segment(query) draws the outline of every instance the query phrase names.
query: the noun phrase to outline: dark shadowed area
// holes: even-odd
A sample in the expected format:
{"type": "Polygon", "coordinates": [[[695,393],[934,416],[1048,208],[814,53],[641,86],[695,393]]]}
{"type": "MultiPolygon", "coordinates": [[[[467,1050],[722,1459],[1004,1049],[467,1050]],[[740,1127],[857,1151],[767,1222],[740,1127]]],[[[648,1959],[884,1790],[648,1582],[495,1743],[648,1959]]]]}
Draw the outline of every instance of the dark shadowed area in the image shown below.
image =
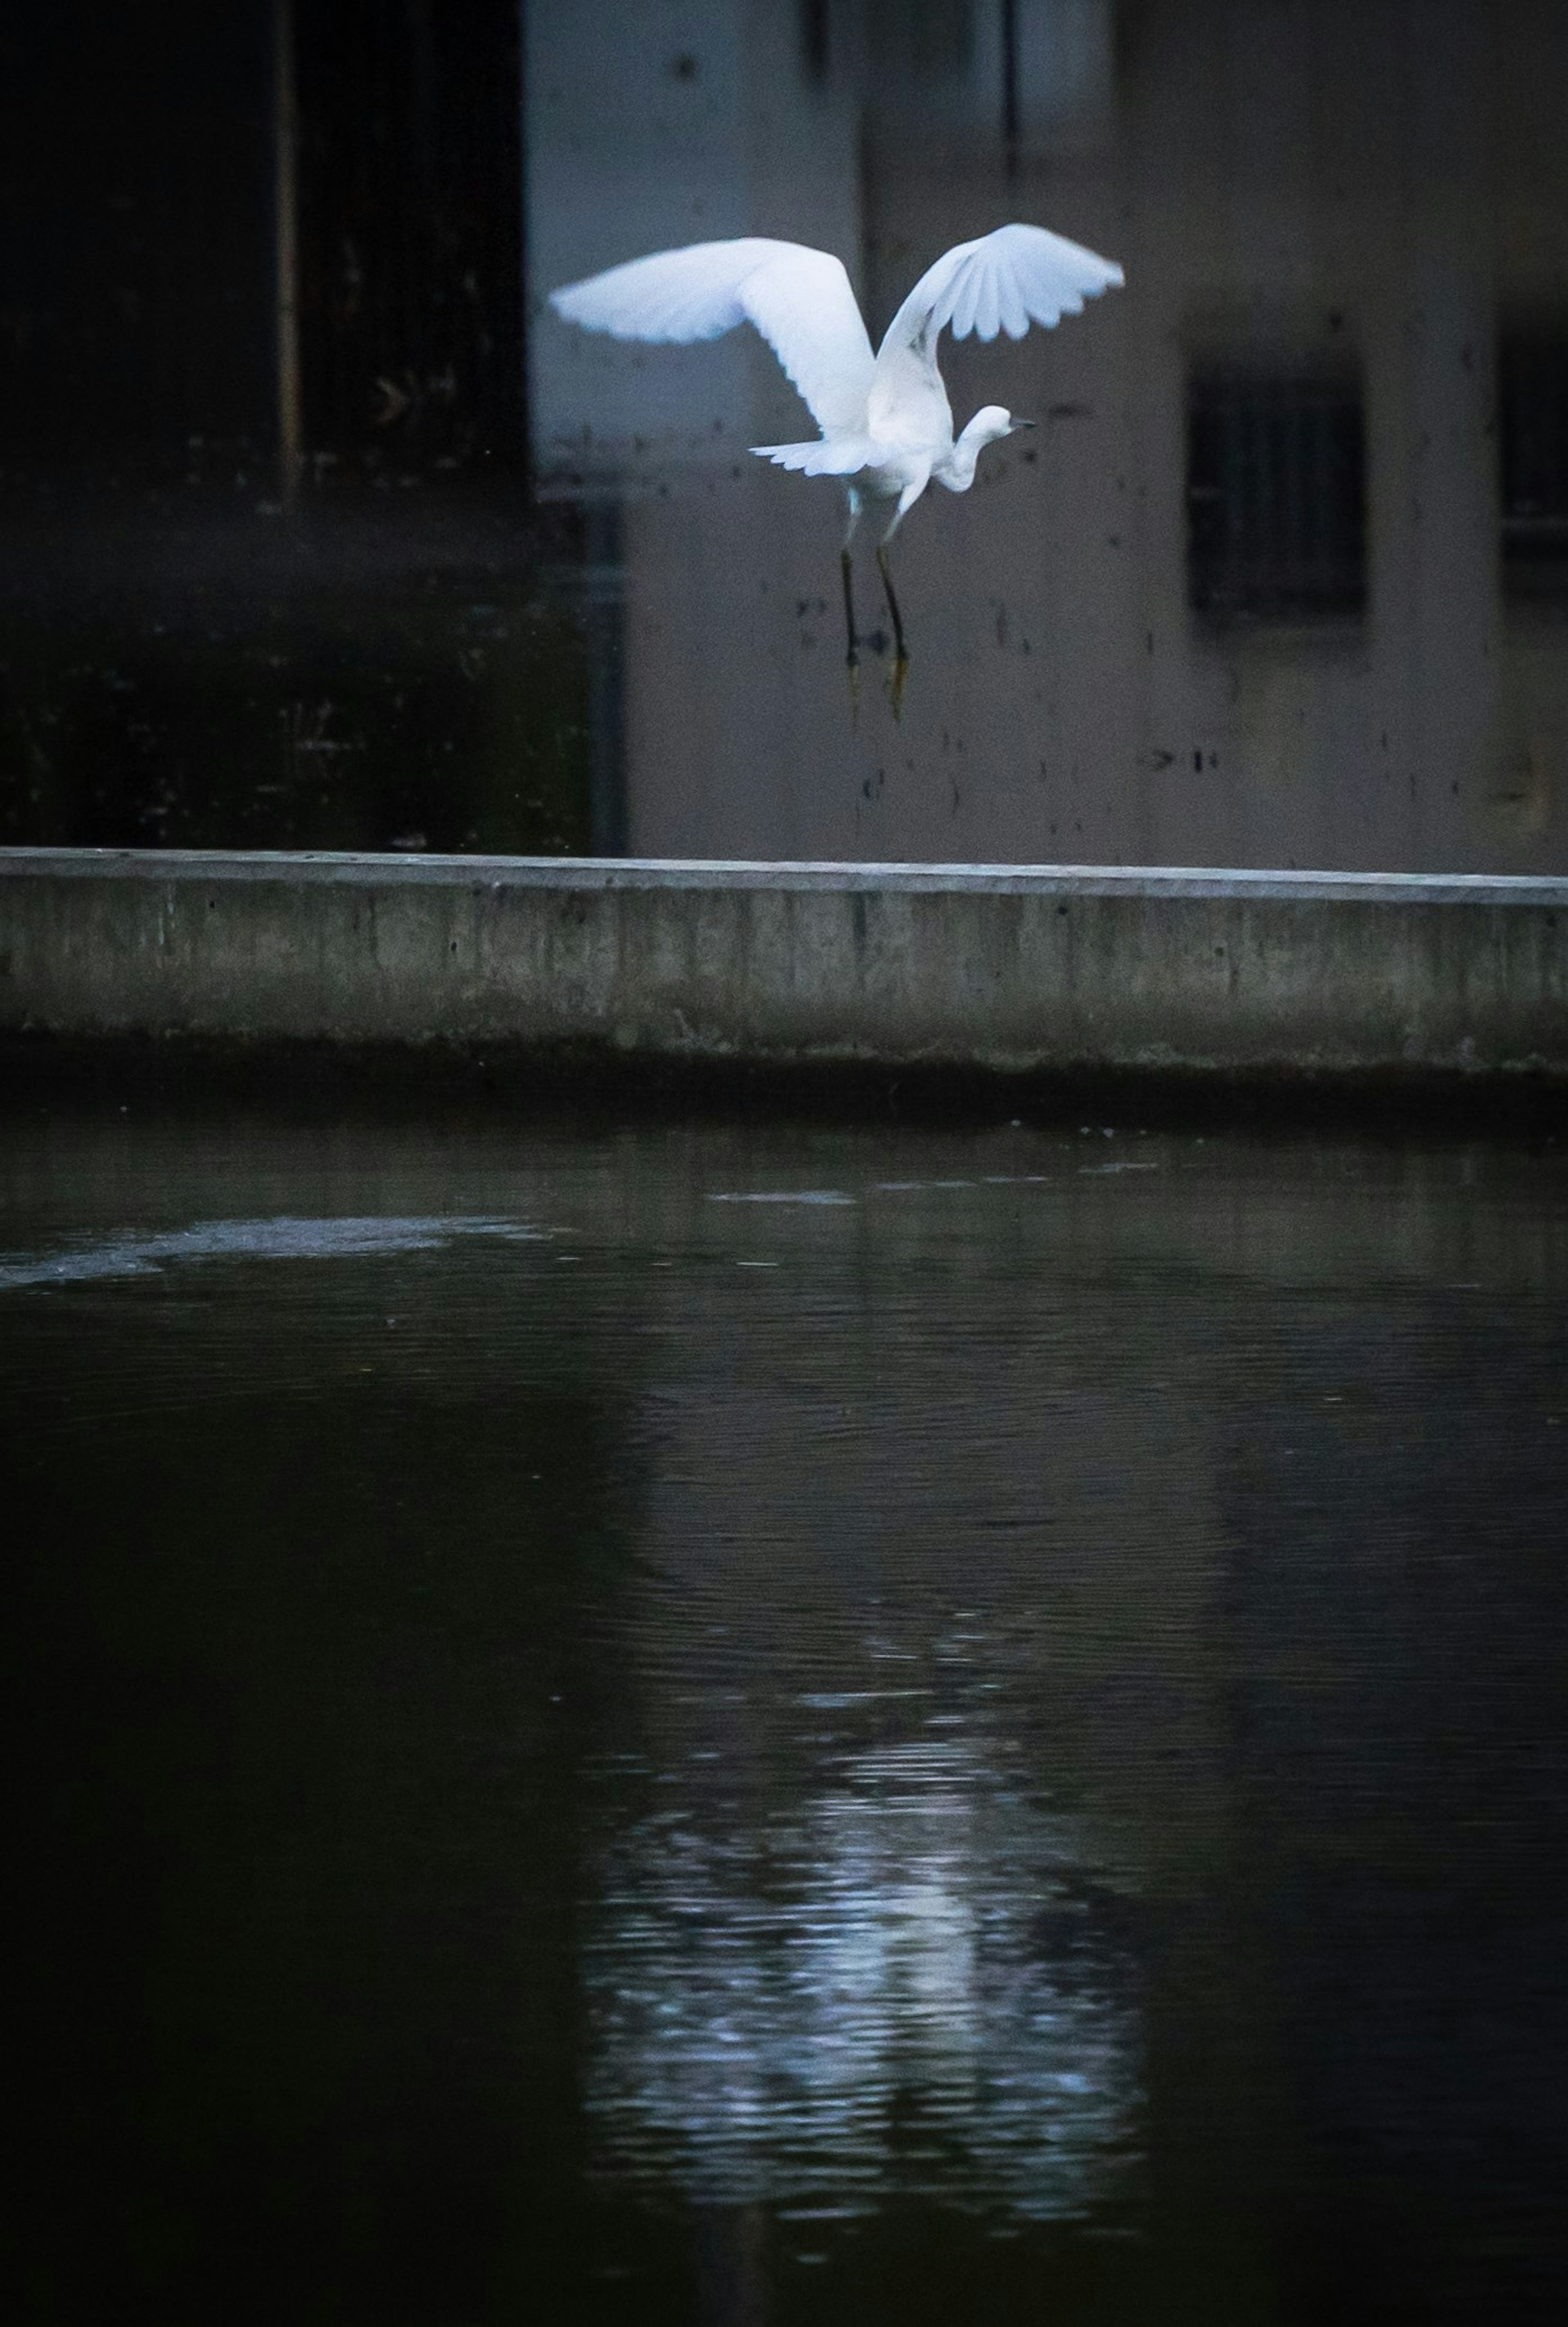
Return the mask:
{"type": "Polygon", "coordinates": [[[1568,1221],[1559,1148],[1267,1143],[1096,1123],[966,1132],[236,1120],[145,1121],[109,1102],[8,1124],[0,1138],[0,1401],[7,1435],[6,1695],[17,1722],[6,2298],[15,2319],[623,2322],[1232,2321],[1547,2320],[1561,2309],[1568,2138],[1564,1857],[1568,1221]]]}

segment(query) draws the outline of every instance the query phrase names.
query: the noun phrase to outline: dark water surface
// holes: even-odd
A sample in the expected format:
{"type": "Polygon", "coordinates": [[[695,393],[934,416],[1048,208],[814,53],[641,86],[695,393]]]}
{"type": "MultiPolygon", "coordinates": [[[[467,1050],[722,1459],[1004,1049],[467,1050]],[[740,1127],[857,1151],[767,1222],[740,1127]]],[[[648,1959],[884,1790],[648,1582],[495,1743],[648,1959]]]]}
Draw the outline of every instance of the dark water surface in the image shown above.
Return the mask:
{"type": "Polygon", "coordinates": [[[1562,2315],[1568,2150],[1568,1205],[1561,1149],[1260,1144],[1098,1126],[986,1131],[163,1125],[109,1112],[0,1130],[0,1390],[7,1436],[7,1691],[20,1716],[22,1800],[10,1832],[23,2063],[11,2091],[6,2318],[454,2322],[1531,2320],[1562,2315]]]}

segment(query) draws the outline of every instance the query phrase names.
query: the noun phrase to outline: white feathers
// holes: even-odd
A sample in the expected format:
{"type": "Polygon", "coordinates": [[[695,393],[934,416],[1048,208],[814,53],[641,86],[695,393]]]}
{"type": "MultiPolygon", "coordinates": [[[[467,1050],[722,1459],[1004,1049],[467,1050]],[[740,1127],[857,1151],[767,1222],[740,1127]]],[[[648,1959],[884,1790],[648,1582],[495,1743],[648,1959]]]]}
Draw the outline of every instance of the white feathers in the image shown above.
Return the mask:
{"type": "Polygon", "coordinates": [[[685,342],[716,337],[749,319],[772,348],[823,432],[819,441],[755,446],[752,451],[788,471],[840,477],[847,487],[849,522],[842,554],[851,683],[859,661],[851,578],[850,539],[867,498],[893,509],[877,554],[893,633],[892,704],[897,715],[908,664],[904,631],[886,559],[886,544],[933,480],[955,493],[969,490],[979,450],[1022,425],[999,406],[985,406],[955,441],[951,408],[935,357],[939,334],[1022,337],[1031,322],[1049,326],[1124,278],[1120,266],[1041,228],[1013,223],[951,250],[927,270],[900,308],[874,356],[843,264],[832,256],[795,244],[755,237],[699,244],[637,259],[552,293],[550,304],[565,320],[624,339],[685,342]]]}
{"type": "Polygon", "coordinates": [[[779,466],[806,473],[860,479],[850,493],[899,501],[894,525],[932,477],[956,492],[968,490],[979,446],[1010,432],[1011,415],[988,407],[956,443],[951,410],[935,357],[939,334],[1022,337],[1031,322],[1048,326],[1124,278],[1120,266],[1041,228],[1014,223],[953,248],[926,271],[898,311],[874,357],[845,269],[838,258],[798,245],[756,237],[695,245],[635,260],[551,294],[551,304],[564,319],[625,339],[679,342],[716,337],[749,319],[769,342],[819,424],[821,442],[752,447],[779,466]]]}
{"type": "MultiPolygon", "coordinates": [[[[906,434],[887,423],[902,400],[947,410],[935,363],[935,343],[942,329],[990,341],[1001,331],[1018,340],[1033,322],[1047,326],[1125,279],[1120,266],[1041,227],[1013,223],[950,250],[925,272],[897,312],[875,357],[846,275],[836,257],[792,243],[756,237],[698,244],[637,259],[550,294],[550,304],[566,321],[623,339],[680,343],[717,337],[749,319],[771,346],[826,438],[868,435],[868,397],[877,442],[906,434]],[[910,369],[910,355],[921,364],[919,382],[910,369]]],[[[755,448],[789,467],[807,464],[780,457],[800,447],[755,448]]],[[[823,463],[815,472],[848,473],[837,463],[823,463]]]]}
{"type": "Polygon", "coordinates": [[[900,350],[923,344],[930,348],[945,325],[956,339],[974,333],[985,341],[995,338],[1000,329],[1015,340],[1023,336],[1031,322],[1050,327],[1064,313],[1080,312],[1085,299],[1124,283],[1122,267],[1042,228],[1012,223],[948,251],[921,276],[893,318],[879,350],[879,364],[900,350]]]}
{"type": "Polygon", "coordinates": [[[877,467],[892,455],[895,450],[863,434],[845,434],[828,439],[775,445],[755,446],[749,449],[782,468],[810,475],[853,475],[865,469],[877,467]]]}
{"type": "Polygon", "coordinates": [[[784,241],[749,238],[690,246],[638,259],[551,294],[550,304],[567,321],[621,338],[670,343],[712,339],[750,319],[770,346],[826,435],[863,425],[874,359],[870,341],[842,262],[831,255],[784,241]]]}

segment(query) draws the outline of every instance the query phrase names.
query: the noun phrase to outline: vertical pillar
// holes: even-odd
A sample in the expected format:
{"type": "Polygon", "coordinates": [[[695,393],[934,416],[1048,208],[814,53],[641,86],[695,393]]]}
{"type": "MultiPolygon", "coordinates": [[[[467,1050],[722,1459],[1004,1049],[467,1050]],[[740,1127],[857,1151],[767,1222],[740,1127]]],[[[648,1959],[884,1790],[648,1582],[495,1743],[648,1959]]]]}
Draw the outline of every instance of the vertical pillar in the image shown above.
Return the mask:
{"type": "Polygon", "coordinates": [[[1438,871],[1470,863],[1475,809],[1490,790],[1498,745],[1500,608],[1498,479],[1491,426],[1497,321],[1491,223],[1489,106],[1491,32],[1479,0],[1410,7],[1403,231],[1396,270],[1400,284],[1375,362],[1371,491],[1374,614],[1379,652],[1387,658],[1399,709],[1399,776],[1405,793],[1397,870],[1438,871]]]}
{"type": "Polygon", "coordinates": [[[298,123],[293,0],[274,0],[274,92],[275,269],[278,493],[286,509],[297,500],[303,453],[303,424],[298,302],[298,123]]]}

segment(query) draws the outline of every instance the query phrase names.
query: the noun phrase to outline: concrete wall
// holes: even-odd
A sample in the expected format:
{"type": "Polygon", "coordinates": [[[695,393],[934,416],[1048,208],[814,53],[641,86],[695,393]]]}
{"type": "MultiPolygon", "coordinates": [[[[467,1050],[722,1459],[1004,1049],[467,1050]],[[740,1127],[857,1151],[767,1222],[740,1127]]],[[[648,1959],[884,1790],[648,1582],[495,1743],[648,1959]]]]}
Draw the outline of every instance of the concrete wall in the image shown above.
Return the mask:
{"type": "Polygon", "coordinates": [[[614,1055],[799,1064],[845,1060],[1015,1070],[1176,1069],[1204,1072],[1535,1071],[1568,1076],[1568,881],[1052,869],[18,851],[0,855],[0,1031],[600,1048],[614,1055]]]}

